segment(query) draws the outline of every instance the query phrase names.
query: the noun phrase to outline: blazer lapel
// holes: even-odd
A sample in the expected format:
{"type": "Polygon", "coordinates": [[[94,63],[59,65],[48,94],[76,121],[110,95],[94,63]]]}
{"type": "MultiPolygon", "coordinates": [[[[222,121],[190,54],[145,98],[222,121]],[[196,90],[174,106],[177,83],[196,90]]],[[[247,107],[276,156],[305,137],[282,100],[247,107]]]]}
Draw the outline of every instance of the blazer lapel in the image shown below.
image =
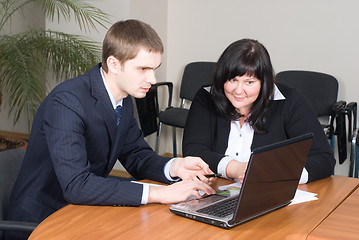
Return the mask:
{"type": "Polygon", "coordinates": [[[115,113],[113,107],[103,82],[100,72],[100,64],[99,64],[90,70],[90,80],[92,96],[97,100],[95,104],[95,110],[99,112],[100,116],[104,119],[106,127],[110,136],[111,141],[111,145],[113,145],[115,141],[117,128],[116,122],[116,118],[115,113]]]}

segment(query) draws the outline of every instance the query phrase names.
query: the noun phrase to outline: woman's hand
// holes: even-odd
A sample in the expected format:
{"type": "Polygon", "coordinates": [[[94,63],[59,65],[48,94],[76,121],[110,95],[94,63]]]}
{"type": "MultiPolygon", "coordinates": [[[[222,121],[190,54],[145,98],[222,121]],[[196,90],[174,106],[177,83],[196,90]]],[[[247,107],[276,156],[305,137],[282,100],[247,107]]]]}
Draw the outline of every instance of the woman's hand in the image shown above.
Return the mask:
{"type": "Polygon", "coordinates": [[[227,166],[226,171],[226,173],[228,178],[238,179],[242,184],[244,179],[244,178],[248,163],[249,162],[241,162],[236,160],[231,160],[227,166]]]}

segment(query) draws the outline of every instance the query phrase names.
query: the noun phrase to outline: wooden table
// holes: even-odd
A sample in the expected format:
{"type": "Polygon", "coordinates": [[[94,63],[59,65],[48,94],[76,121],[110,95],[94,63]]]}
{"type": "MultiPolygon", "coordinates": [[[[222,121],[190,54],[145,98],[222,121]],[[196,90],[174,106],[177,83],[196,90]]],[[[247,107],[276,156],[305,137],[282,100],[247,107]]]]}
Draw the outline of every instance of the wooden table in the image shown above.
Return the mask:
{"type": "Polygon", "coordinates": [[[355,240],[359,239],[359,189],[357,189],[341,204],[309,235],[308,240],[330,240],[328,239],[337,240],[337,239],[344,240],[355,240]]]}
{"type": "Polygon", "coordinates": [[[169,210],[169,206],[158,204],[150,204],[139,207],[124,207],[90,206],[69,205],[59,210],[47,218],[34,230],[29,239],[31,240],[66,239],[86,240],[93,239],[123,239],[127,240],[138,239],[169,239],[173,240],[180,239],[219,239],[223,240],[232,239],[304,239],[339,205],[359,186],[359,179],[337,176],[333,176],[308,184],[300,185],[299,189],[311,192],[317,193],[319,200],[287,206],[278,210],[245,223],[228,230],[174,215],[169,210]]]}

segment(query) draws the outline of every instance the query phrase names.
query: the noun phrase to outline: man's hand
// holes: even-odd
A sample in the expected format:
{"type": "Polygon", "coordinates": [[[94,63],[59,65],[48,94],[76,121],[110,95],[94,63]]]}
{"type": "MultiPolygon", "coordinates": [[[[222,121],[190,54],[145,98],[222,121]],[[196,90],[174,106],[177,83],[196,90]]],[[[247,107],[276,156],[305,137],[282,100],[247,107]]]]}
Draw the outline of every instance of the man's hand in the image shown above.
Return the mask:
{"type": "Polygon", "coordinates": [[[149,191],[148,203],[157,203],[168,204],[180,202],[186,200],[188,197],[193,196],[200,198],[201,196],[198,191],[202,191],[207,194],[214,194],[215,190],[206,183],[200,180],[195,176],[191,179],[187,179],[164,187],[150,186],[149,191]]]}
{"type": "Polygon", "coordinates": [[[172,178],[177,177],[181,178],[183,180],[193,179],[193,177],[197,177],[198,178],[204,182],[209,183],[209,182],[215,180],[213,179],[209,179],[204,176],[206,174],[211,174],[213,173],[210,169],[208,165],[201,158],[197,157],[186,157],[184,158],[176,158],[173,162],[170,169],[170,175],[172,178]]]}

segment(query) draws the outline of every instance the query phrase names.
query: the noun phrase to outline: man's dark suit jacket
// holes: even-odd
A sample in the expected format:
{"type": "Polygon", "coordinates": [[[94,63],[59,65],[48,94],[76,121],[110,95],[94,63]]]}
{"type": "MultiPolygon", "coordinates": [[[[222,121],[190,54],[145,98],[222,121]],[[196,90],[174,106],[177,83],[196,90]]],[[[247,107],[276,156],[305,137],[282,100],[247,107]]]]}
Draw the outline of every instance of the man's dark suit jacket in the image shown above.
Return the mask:
{"type": "MultiPolygon", "coordinates": [[[[294,89],[278,84],[279,89],[286,99],[273,101],[267,112],[267,133],[254,133],[253,141],[251,147],[253,149],[311,132],[314,134],[313,141],[305,167],[308,172],[308,182],[313,181],[327,177],[333,174],[335,163],[333,152],[326,138],[323,130],[311,107],[299,93],[294,89]]],[[[204,89],[200,89],[193,100],[184,131],[183,142],[183,156],[199,156],[210,165],[211,170],[217,173],[217,167],[219,162],[223,157],[228,145],[228,140],[230,129],[230,121],[217,114],[212,98],[209,92],[204,89]]]]}
{"type": "Polygon", "coordinates": [[[131,97],[124,98],[121,122],[117,127],[115,113],[109,97],[100,74],[100,65],[97,65],[87,73],[76,78],[68,80],[59,85],[51,92],[40,106],[34,120],[25,159],[12,193],[11,204],[9,218],[13,220],[24,220],[40,222],[55,211],[68,204],[101,205],[129,205],[136,206],[140,205],[143,189],[143,185],[107,177],[118,159],[132,176],[139,179],[144,178],[151,179],[163,182],[169,182],[164,174],[164,167],[169,159],[156,155],[146,142],[134,116],[131,97]]]}

